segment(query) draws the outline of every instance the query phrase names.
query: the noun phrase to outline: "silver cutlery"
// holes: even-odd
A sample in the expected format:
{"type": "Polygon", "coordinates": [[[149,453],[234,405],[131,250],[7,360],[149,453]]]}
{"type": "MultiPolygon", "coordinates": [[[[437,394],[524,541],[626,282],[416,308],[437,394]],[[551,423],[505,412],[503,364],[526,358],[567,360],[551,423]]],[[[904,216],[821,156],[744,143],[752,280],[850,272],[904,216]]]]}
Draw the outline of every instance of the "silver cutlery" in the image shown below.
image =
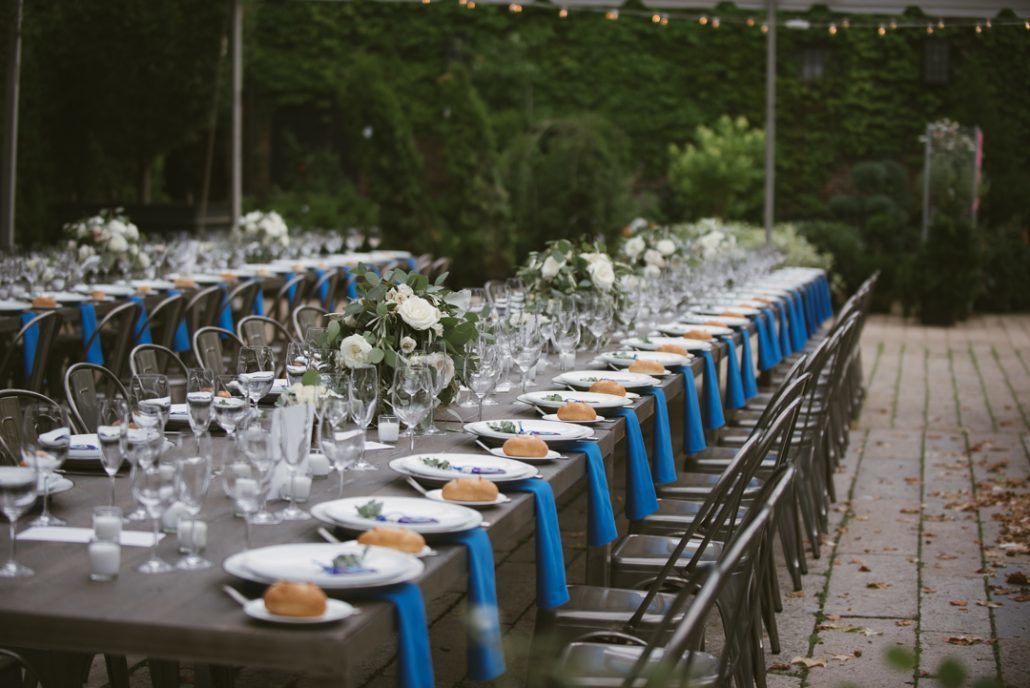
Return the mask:
{"type": "Polygon", "coordinates": [[[320,536],[328,542],[333,543],[341,543],[342,541],[327,529],[324,527],[320,527],[316,530],[320,536]]]}
{"type": "Polygon", "coordinates": [[[418,492],[423,496],[427,496],[428,491],[416,480],[412,476],[406,476],[405,481],[410,485],[418,492]]]}
{"type": "Polygon", "coordinates": [[[231,598],[238,603],[242,607],[244,607],[251,601],[237,590],[229,585],[223,585],[222,590],[231,598]]]}

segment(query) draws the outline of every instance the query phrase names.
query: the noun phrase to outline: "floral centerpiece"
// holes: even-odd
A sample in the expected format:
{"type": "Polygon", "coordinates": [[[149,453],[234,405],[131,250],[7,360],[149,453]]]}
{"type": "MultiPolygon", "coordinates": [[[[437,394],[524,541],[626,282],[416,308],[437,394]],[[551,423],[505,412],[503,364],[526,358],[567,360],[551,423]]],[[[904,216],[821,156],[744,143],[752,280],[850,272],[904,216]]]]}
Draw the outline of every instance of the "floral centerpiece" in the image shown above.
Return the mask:
{"type": "Polygon", "coordinates": [[[703,261],[737,252],[737,235],[739,227],[733,224],[728,224],[714,218],[707,218],[694,223],[677,226],[678,234],[688,243],[690,255],[703,261]]]}
{"type": "Polygon", "coordinates": [[[475,314],[469,312],[470,292],[466,290],[455,292],[443,286],[446,273],[432,283],[422,274],[395,269],[380,277],[371,271],[359,272],[359,298],[351,302],[341,314],[334,314],[327,323],[324,342],[338,368],[346,370],[366,365],[376,365],[380,371],[381,400],[386,401],[394,370],[400,365],[420,361],[435,367],[445,382],[438,398],[444,404],[449,403],[459,389],[455,371],[464,369],[466,344],[477,335],[475,314]],[[437,346],[440,341],[445,342],[446,352],[419,354],[430,346],[437,346]]]}
{"type": "Polygon", "coordinates": [[[547,243],[543,251],[530,253],[524,266],[518,271],[518,275],[531,293],[539,296],[584,293],[600,293],[610,296],[618,302],[624,295],[624,278],[632,273],[629,266],[612,258],[601,243],[583,240],[577,245],[565,238],[547,243]]]}
{"type": "Polygon", "coordinates": [[[621,246],[621,252],[628,264],[637,272],[645,277],[657,277],[666,269],[673,266],[683,258],[683,245],[667,227],[645,226],[636,228],[621,246]]]}
{"type": "Polygon", "coordinates": [[[106,270],[124,273],[149,268],[150,258],[140,247],[141,235],[136,225],[130,221],[121,208],[102,210],[96,215],[65,225],[64,229],[69,238],[69,246],[77,248],[79,259],[83,261],[93,256],[99,257],[106,270]]]}
{"type": "Polygon", "coordinates": [[[256,262],[264,261],[278,256],[290,243],[288,227],[282,217],[275,211],[266,212],[255,210],[246,214],[239,219],[231,234],[234,239],[243,245],[247,259],[256,262]]]}

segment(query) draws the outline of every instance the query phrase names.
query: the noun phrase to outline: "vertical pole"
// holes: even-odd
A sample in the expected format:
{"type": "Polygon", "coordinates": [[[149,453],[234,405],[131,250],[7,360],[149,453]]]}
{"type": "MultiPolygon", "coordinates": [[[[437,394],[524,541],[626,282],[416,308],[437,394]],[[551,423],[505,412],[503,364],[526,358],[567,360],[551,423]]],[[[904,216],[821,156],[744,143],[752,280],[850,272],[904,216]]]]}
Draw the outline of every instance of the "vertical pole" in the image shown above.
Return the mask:
{"type": "Polygon", "coordinates": [[[765,172],[764,217],[765,238],[766,244],[771,244],[774,219],[775,157],[776,109],[776,45],[777,33],[776,0],[767,0],[767,27],[768,25],[766,60],[766,111],[765,134],[765,172]]]}
{"type": "Polygon", "coordinates": [[[233,0],[232,11],[231,47],[232,51],[232,94],[231,139],[230,221],[234,226],[241,214],[242,198],[242,99],[243,77],[242,49],[243,17],[243,0],[233,0]]]}
{"type": "Polygon", "coordinates": [[[21,58],[21,31],[23,12],[23,0],[14,0],[12,21],[9,27],[5,97],[4,101],[7,125],[4,130],[2,152],[2,169],[0,169],[0,196],[0,248],[7,250],[13,249],[15,239],[15,219],[19,89],[21,58]]]}
{"type": "Polygon", "coordinates": [[[931,177],[931,132],[929,126],[925,129],[924,166],[923,193],[922,203],[923,211],[921,234],[921,239],[922,243],[927,242],[930,222],[930,199],[931,177]]]}

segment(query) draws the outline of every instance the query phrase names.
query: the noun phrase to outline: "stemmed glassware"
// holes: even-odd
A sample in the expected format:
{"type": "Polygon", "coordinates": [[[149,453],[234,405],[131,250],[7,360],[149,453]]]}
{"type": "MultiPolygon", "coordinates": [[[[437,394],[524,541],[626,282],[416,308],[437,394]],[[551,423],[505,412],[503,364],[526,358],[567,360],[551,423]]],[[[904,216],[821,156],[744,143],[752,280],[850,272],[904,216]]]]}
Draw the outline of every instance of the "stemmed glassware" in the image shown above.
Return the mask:
{"type": "Polygon", "coordinates": [[[340,400],[334,400],[327,406],[320,429],[320,447],[335,469],[339,474],[339,495],[342,497],[345,479],[344,471],[364,455],[365,432],[361,427],[347,429],[348,414],[335,412],[332,407],[338,405],[343,405],[340,400]]]}
{"type": "Polygon", "coordinates": [[[282,522],[282,516],[267,509],[267,494],[272,475],[278,462],[280,448],[272,432],[271,416],[255,416],[237,432],[236,443],[246,458],[249,469],[246,474],[257,481],[258,488],[257,503],[248,518],[248,523],[262,525],[274,525],[282,522]]]}
{"type": "MultiPolygon", "coordinates": [[[[349,389],[350,417],[365,433],[379,407],[379,370],[374,366],[359,366],[350,370],[349,389]]],[[[355,471],[371,471],[379,470],[365,459],[363,451],[357,461],[349,470],[355,471]]]]}
{"type": "Polygon", "coordinates": [[[235,440],[236,431],[248,413],[248,401],[244,398],[242,390],[234,375],[217,375],[218,390],[212,404],[215,420],[227,434],[230,440],[235,440]]]}
{"type": "Polygon", "coordinates": [[[55,473],[63,464],[67,457],[71,434],[71,427],[66,411],[58,405],[48,402],[35,402],[26,405],[23,409],[21,433],[22,445],[22,463],[35,469],[38,476],[43,497],[42,514],[29,524],[35,526],[62,526],[67,523],[63,520],[49,513],[49,498],[50,484],[55,473]]]}
{"type": "Polygon", "coordinates": [[[529,317],[522,324],[516,332],[513,341],[513,359],[520,372],[522,394],[526,393],[529,382],[529,374],[536,364],[540,357],[543,345],[543,341],[538,330],[535,317],[529,317]]]}
{"type": "Polygon", "coordinates": [[[188,372],[186,396],[190,426],[199,445],[200,437],[208,432],[212,416],[212,406],[215,394],[216,382],[213,371],[200,368],[190,368],[188,372]]]}
{"type": "Polygon", "coordinates": [[[98,408],[97,425],[97,433],[101,449],[101,461],[104,471],[108,475],[110,483],[110,498],[109,505],[114,507],[116,494],[116,475],[126,457],[130,416],[128,403],[123,399],[115,397],[101,400],[98,408]]]}
{"type": "MultiPolygon", "coordinates": [[[[449,357],[446,340],[438,339],[433,342],[425,345],[422,354],[416,359],[427,366],[431,385],[432,403],[434,407],[441,393],[450,382],[447,378],[446,367],[443,359],[449,360],[449,357]]],[[[426,435],[443,434],[444,431],[439,429],[435,424],[434,411],[432,407],[428,416],[428,422],[423,432],[426,435]]]]}
{"type": "Polygon", "coordinates": [[[289,474],[289,485],[287,491],[288,506],[279,513],[283,520],[306,520],[312,518],[309,513],[296,506],[294,494],[294,482],[300,465],[308,455],[310,444],[310,435],[307,431],[311,424],[310,410],[305,407],[299,407],[305,409],[306,416],[304,426],[300,428],[287,428],[284,424],[280,424],[278,430],[278,437],[282,459],[286,463],[289,474]]]}
{"type": "Polygon", "coordinates": [[[35,574],[32,569],[17,562],[16,557],[16,539],[17,521],[36,501],[38,486],[37,472],[34,468],[25,466],[0,466],[0,509],[9,522],[9,558],[0,569],[0,578],[14,578],[31,576],[35,574]]]}
{"type": "Polygon", "coordinates": [[[304,343],[306,350],[309,369],[322,370],[327,358],[327,351],[325,345],[325,340],[326,328],[318,327],[309,327],[305,330],[304,337],[304,343]]]}
{"type": "Polygon", "coordinates": [[[555,347],[558,351],[561,370],[567,370],[569,364],[568,359],[574,356],[581,337],[581,333],[579,312],[574,297],[564,297],[556,300],[553,331],[553,340],[555,347]]]}
{"type": "Polygon", "coordinates": [[[162,573],[173,570],[172,566],[158,556],[157,549],[159,540],[161,519],[164,510],[173,502],[175,495],[174,479],[175,471],[173,466],[157,462],[147,466],[138,466],[134,474],[132,488],[134,497],[145,509],[152,522],[153,540],[149,559],[137,567],[138,572],[148,574],[162,573]]]}
{"type": "Polygon", "coordinates": [[[211,482],[211,462],[209,457],[201,455],[181,459],[176,463],[175,484],[175,492],[179,502],[183,505],[190,517],[188,553],[176,563],[176,568],[183,570],[192,570],[205,569],[211,567],[212,563],[198,554],[197,519],[211,482]]]}
{"type": "Polygon", "coordinates": [[[291,386],[302,381],[303,376],[309,370],[307,350],[304,344],[300,342],[290,342],[287,346],[286,352],[285,371],[288,382],[291,386]]]}
{"type": "Polygon", "coordinates": [[[468,374],[468,385],[477,398],[478,404],[478,420],[482,422],[484,400],[496,384],[500,371],[497,348],[491,343],[480,340],[475,353],[477,359],[474,369],[468,374]]]}
{"type": "Polygon", "coordinates": [[[239,381],[251,403],[252,412],[256,412],[258,403],[273,387],[275,380],[275,356],[272,348],[265,346],[242,347],[239,352],[237,367],[239,381]]]}
{"type": "Polygon", "coordinates": [[[431,408],[433,399],[431,391],[433,383],[430,379],[430,374],[427,365],[402,365],[395,370],[392,389],[392,405],[395,413],[403,424],[408,427],[410,435],[409,450],[413,453],[416,428],[422,421],[431,408]]]}
{"type": "Polygon", "coordinates": [[[134,375],[130,384],[130,399],[133,420],[139,427],[155,429],[163,435],[171,407],[171,400],[167,376],[161,374],[147,373],[134,375]]]}

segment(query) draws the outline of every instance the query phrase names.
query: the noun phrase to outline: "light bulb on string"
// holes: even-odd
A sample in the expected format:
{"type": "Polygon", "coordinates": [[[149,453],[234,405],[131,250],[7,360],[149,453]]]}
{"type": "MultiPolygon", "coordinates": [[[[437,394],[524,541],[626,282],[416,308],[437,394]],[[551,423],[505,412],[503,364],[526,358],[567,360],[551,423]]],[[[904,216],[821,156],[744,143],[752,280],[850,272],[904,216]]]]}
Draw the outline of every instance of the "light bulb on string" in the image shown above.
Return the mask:
{"type": "Polygon", "coordinates": [[[606,12],[605,17],[608,20],[613,21],[618,20],[619,16],[619,11],[616,9],[611,9],[606,12]]]}
{"type": "Polygon", "coordinates": [[[889,24],[889,27],[892,31],[897,29],[898,25],[896,21],[892,19],[889,24]]]}
{"type": "Polygon", "coordinates": [[[761,25],[761,31],[763,34],[767,34],[769,30],[769,28],[768,24],[763,22],[761,25]]]}
{"type": "Polygon", "coordinates": [[[990,19],[987,19],[985,23],[985,28],[989,30],[992,28],[992,23],[990,19]]]}
{"type": "Polygon", "coordinates": [[[844,18],[841,23],[841,28],[845,30],[849,29],[850,27],[850,22],[848,18],[844,18]]]}
{"type": "Polygon", "coordinates": [[[473,0],[468,0],[466,4],[467,9],[471,10],[476,8],[476,2],[473,0]]]}
{"type": "Polygon", "coordinates": [[[943,30],[945,27],[945,23],[943,19],[939,19],[937,24],[937,28],[943,30]]]}
{"type": "Polygon", "coordinates": [[[932,24],[927,24],[926,29],[926,33],[931,36],[934,32],[934,28],[932,24]]]}
{"type": "Polygon", "coordinates": [[[887,33],[887,31],[884,25],[881,23],[878,27],[877,31],[878,35],[882,37],[883,36],[887,33]]]}
{"type": "Polygon", "coordinates": [[[567,8],[562,7],[559,11],[558,15],[560,19],[564,19],[568,17],[569,13],[567,8]]]}
{"type": "Polygon", "coordinates": [[[978,22],[975,26],[975,33],[978,34],[982,34],[983,29],[981,24],[978,22]]]}
{"type": "Polygon", "coordinates": [[[719,17],[713,17],[711,21],[711,26],[713,29],[717,29],[720,27],[721,21],[719,17]]]}
{"type": "Polygon", "coordinates": [[[665,15],[661,17],[661,22],[660,22],[662,26],[667,26],[669,23],[669,16],[665,15]]]}
{"type": "Polygon", "coordinates": [[[828,33],[832,36],[836,36],[838,29],[835,23],[830,23],[828,27],[827,28],[828,33]]]}
{"type": "Polygon", "coordinates": [[[461,6],[466,6],[467,4],[467,0],[458,0],[458,4],[461,6]]]}
{"type": "Polygon", "coordinates": [[[662,17],[658,14],[656,13],[651,16],[651,21],[656,24],[660,23],[662,17]]]}
{"type": "Polygon", "coordinates": [[[749,27],[754,27],[755,25],[755,21],[753,17],[748,17],[746,20],[746,25],[749,27]]]}
{"type": "Polygon", "coordinates": [[[523,8],[520,4],[516,3],[511,3],[508,7],[509,13],[521,13],[523,8]]]}
{"type": "Polygon", "coordinates": [[[708,17],[704,15],[701,15],[698,19],[698,23],[703,26],[707,25],[709,21],[708,17]]]}

